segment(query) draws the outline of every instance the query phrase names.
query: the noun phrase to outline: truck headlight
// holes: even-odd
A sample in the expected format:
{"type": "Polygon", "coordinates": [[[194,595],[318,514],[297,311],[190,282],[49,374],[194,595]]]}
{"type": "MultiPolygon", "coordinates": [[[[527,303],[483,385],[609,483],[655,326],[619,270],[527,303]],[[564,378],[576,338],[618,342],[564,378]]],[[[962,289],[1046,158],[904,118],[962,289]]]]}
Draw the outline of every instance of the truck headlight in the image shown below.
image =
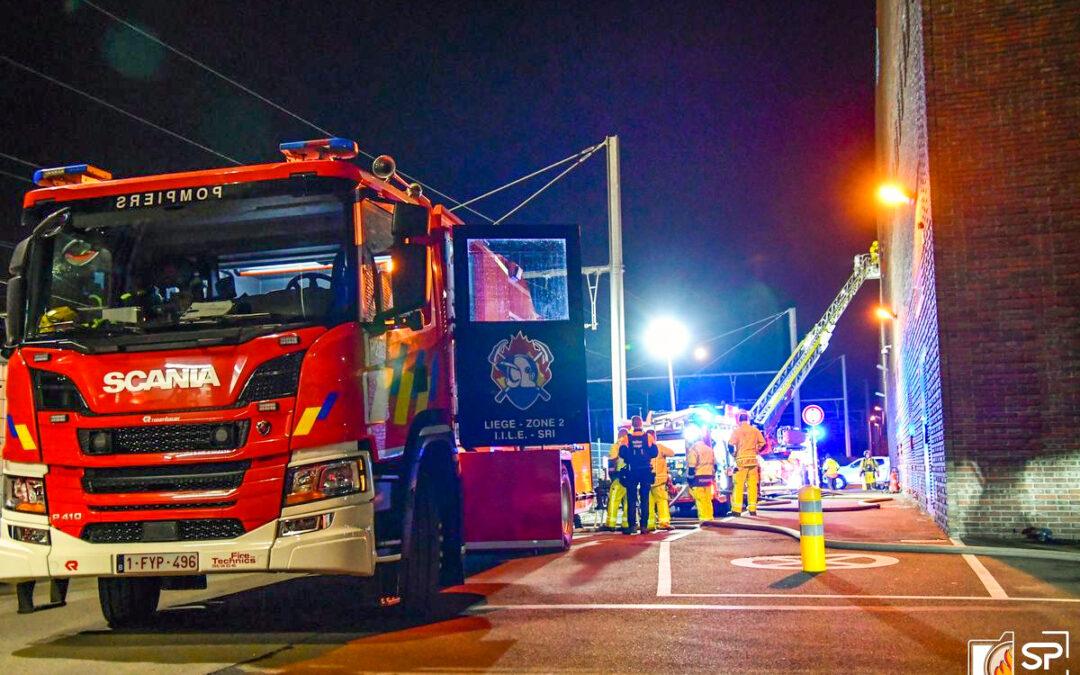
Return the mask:
{"type": "Polygon", "coordinates": [[[364,461],[361,457],[312,464],[290,468],[286,475],[284,505],[291,506],[334,497],[338,497],[365,491],[367,479],[364,461]]]}
{"type": "Polygon", "coordinates": [[[44,477],[27,477],[4,474],[3,483],[4,507],[12,510],[29,513],[45,514],[47,512],[44,477]]]}

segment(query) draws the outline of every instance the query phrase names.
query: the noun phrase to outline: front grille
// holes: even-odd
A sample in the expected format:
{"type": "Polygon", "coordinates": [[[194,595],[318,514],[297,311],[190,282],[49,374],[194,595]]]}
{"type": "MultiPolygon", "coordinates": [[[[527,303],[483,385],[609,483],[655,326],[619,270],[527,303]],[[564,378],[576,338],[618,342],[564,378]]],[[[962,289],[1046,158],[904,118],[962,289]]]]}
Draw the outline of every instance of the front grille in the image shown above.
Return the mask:
{"type": "Polygon", "coordinates": [[[110,523],[93,523],[85,526],[81,534],[81,539],[90,543],[115,544],[151,542],[186,541],[196,541],[234,538],[243,535],[245,531],[241,521],[234,519],[201,519],[197,520],[163,521],[142,521],[110,523]]]}
{"type": "Polygon", "coordinates": [[[296,391],[299,375],[305,352],[297,351],[275,358],[260,365],[252,374],[239,398],[238,403],[244,404],[256,401],[293,396],[296,391]]]}
{"type": "Polygon", "coordinates": [[[219,502],[187,502],[138,505],[89,505],[89,511],[100,512],[146,511],[161,510],[225,508],[229,508],[236,505],[236,501],[221,501],[219,502]]]}
{"type": "Polygon", "coordinates": [[[249,423],[246,419],[238,422],[163,425],[124,427],[105,429],[79,429],[77,434],[81,450],[86,454],[99,455],[124,454],[169,453],[188,451],[230,450],[242,447],[246,441],[249,423]]]}
{"type": "Polygon", "coordinates": [[[208,490],[225,490],[239,488],[250,465],[249,461],[237,461],[208,464],[191,464],[122,468],[88,468],[84,470],[82,485],[85,492],[91,494],[103,494],[208,490]]]}

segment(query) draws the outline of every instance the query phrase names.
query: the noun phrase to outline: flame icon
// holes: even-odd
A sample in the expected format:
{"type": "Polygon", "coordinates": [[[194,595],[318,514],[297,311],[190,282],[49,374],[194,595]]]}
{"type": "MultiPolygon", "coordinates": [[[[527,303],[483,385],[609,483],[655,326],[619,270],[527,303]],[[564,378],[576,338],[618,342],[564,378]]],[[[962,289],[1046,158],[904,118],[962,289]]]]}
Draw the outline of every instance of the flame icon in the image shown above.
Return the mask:
{"type": "Polygon", "coordinates": [[[541,341],[528,338],[519,330],[516,335],[498,342],[491,350],[487,361],[491,364],[490,378],[499,388],[494,401],[501,403],[507,400],[519,410],[526,410],[538,400],[549,401],[551,396],[544,387],[552,380],[551,364],[555,359],[549,347],[541,341]]]}

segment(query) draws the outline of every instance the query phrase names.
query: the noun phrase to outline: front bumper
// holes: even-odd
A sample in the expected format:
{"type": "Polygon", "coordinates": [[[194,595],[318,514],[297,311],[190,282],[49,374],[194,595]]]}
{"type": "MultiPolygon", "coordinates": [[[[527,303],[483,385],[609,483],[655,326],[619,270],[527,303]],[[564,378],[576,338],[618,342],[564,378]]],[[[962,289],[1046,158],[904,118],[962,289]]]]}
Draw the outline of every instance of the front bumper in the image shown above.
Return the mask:
{"type": "MultiPolygon", "coordinates": [[[[124,544],[92,544],[50,527],[51,545],[39,545],[20,542],[11,538],[8,526],[48,527],[47,518],[4,511],[0,530],[0,581],[14,582],[35,579],[115,576],[115,557],[119,554],[199,553],[199,574],[238,572],[304,572],[369,576],[374,574],[375,562],[374,506],[370,501],[335,507],[304,508],[302,513],[290,513],[294,509],[287,509],[282,517],[233,539],[222,540],[124,544]],[[333,514],[331,525],[315,532],[281,537],[277,536],[280,522],[300,515],[333,514]]],[[[154,572],[153,576],[164,576],[170,572],[154,572]]],[[[179,574],[197,573],[190,570],[179,574]]]]}

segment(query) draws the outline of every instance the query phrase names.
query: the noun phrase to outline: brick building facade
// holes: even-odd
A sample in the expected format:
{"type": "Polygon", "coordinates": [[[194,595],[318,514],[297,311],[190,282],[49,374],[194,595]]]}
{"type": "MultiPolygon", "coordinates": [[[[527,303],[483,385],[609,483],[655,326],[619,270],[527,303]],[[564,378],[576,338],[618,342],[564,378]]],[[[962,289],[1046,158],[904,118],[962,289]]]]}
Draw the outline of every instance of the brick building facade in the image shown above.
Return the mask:
{"type": "Polygon", "coordinates": [[[1057,538],[1080,539],[1080,3],[1062,1],[878,0],[877,131],[878,171],[914,195],[914,203],[881,215],[878,234],[883,248],[882,300],[898,314],[882,334],[887,353],[887,413],[890,450],[904,488],[951,534],[1013,538],[1029,527],[1049,528],[1057,538]]]}

